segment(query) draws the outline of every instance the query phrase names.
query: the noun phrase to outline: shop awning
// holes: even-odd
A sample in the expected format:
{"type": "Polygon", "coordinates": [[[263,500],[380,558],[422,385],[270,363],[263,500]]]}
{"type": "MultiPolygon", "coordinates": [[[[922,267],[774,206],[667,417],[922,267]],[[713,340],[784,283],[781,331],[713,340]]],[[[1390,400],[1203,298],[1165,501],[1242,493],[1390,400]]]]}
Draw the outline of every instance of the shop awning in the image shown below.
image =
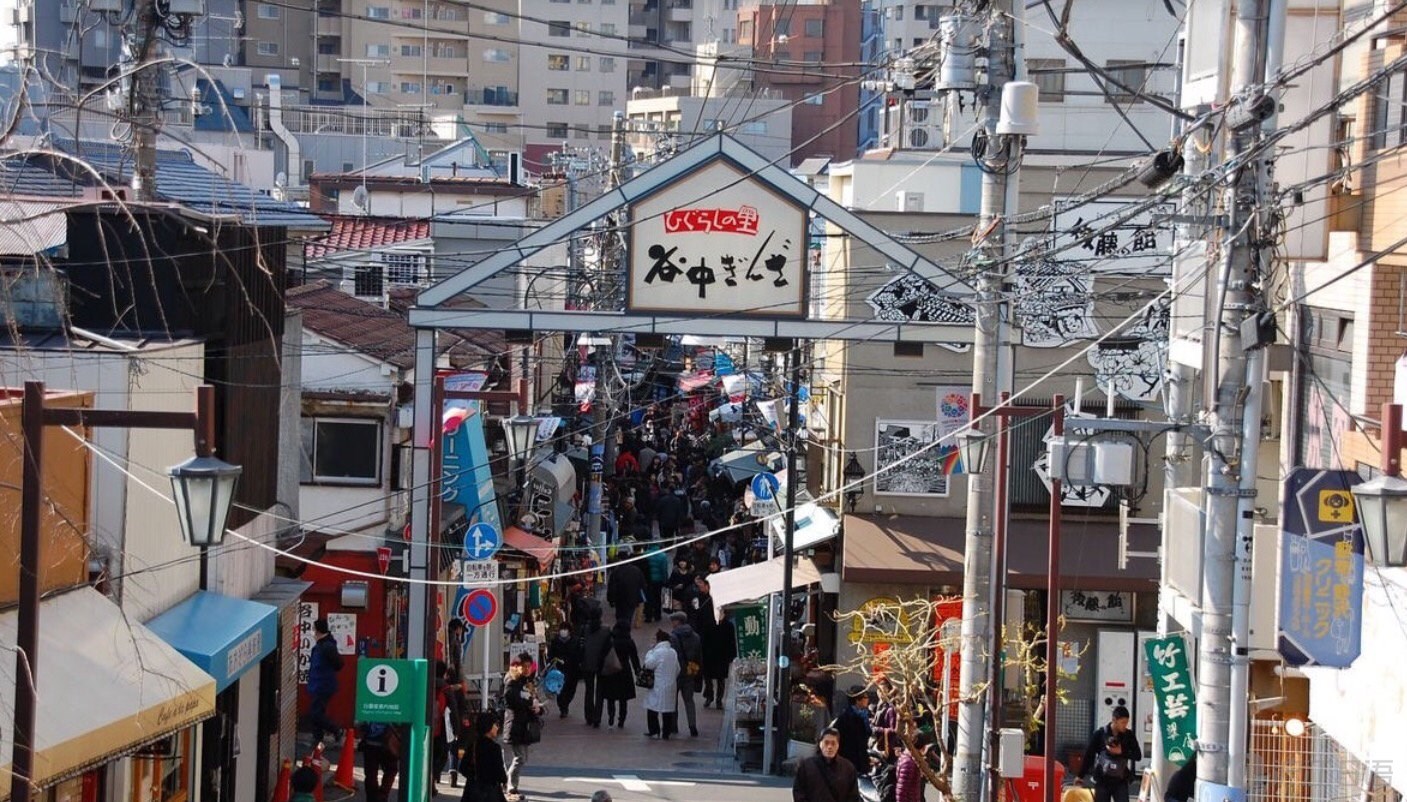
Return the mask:
{"type": "MultiPolygon", "coordinates": [[[[715,612],[721,618],[724,608],[729,605],[759,599],[772,593],[779,593],[783,591],[784,568],[783,558],[778,557],[769,561],[722,571],[708,576],[715,612]]],[[[811,559],[797,559],[792,575],[792,588],[800,589],[820,581],[820,574],[811,559]]]]}
{"type": "Polygon", "coordinates": [[[504,543],[508,546],[526,554],[536,559],[540,566],[546,567],[551,564],[557,553],[558,547],[556,539],[544,539],[538,535],[516,526],[511,526],[504,531],[504,543]]]}
{"type": "Polygon", "coordinates": [[[278,612],[275,606],[201,591],[150,622],[146,626],[215,679],[217,692],[222,692],[278,646],[278,612]]]}
{"type": "MultiPolygon", "coordinates": [[[[216,690],[212,679],[141,624],[129,623],[118,606],[91,588],[82,588],[43,600],[40,610],[37,725],[34,776],[36,789],[46,787],[116,758],[213,715],[216,690]]],[[[0,736],[0,799],[9,798],[15,681],[13,653],[6,651],[0,661],[0,736]]],[[[12,645],[17,641],[18,613],[12,610],[0,615],[0,643],[12,645]]]]}
{"type": "MultiPolygon", "coordinates": [[[[836,536],[839,531],[839,521],[831,510],[813,503],[807,502],[797,506],[795,517],[795,530],[793,544],[795,550],[809,549],[836,536]]],[[[772,519],[773,532],[781,543],[785,541],[785,516],[779,516],[772,519]]]]}
{"type": "MultiPolygon", "coordinates": [[[[961,587],[966,528],[964,519],[911,516],[844,516],[843,581],[961,587]]],[[[1125,571],[1118,568],[1118,521],[1071,516],[1064,519],[1061,538],[1062,588],[1069,590],[1156,591],[1159,569],[1156,560],[1131,558],[1125,571]]],[[[1009,588],[1016,589],[1042,589],[1046,588],[1048,528],[1045,520],[1011,520],[1009,527],[1007,554],[1009,588]]],[[[1132,525],[1130,550],[1155,551],[1158,537],[1156,526],[1132,525]]]]}

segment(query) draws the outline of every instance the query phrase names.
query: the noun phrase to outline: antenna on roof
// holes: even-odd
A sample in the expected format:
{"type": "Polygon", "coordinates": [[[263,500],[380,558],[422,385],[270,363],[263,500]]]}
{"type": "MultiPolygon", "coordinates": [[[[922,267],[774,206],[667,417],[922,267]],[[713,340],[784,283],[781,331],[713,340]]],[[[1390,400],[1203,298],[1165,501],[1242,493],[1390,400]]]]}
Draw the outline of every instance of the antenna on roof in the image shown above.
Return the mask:
{"type": "Polygon", "coordinates": [[[352,202],[353,206],[365,214],[369,211],[369,194],[365,185],[360,185],[353,191],[352,202]]]}

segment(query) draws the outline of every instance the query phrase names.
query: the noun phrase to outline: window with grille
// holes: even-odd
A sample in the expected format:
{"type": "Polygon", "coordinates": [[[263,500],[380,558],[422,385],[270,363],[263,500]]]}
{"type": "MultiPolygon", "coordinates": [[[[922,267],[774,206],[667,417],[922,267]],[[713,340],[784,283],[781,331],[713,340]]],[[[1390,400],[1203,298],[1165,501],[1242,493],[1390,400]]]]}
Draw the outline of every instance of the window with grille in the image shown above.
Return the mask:
{"type": "Polygon", "coordinates": [[[415,253],[399,253],[391,252],[382,254],[382,261],[385,267],[385,275],[386,281],[393,285],[420,285],[424,273],[425,255],[415,253]]]}
{"type": "Polygon", "coordinates": [[[1063,102],[1065,94],[1066,61],[1062,59],[1028,59],[1026,62],[1029,80],[1039,88],[1039,101],[1044,102],[1063,102]]]}
{"type": "Polygon", "coordinates": [[[356,265],[354,272],[354,294],[359,297],[381,297],[384,293],[384,278],[383,265],[378,263],[356,265]]]}

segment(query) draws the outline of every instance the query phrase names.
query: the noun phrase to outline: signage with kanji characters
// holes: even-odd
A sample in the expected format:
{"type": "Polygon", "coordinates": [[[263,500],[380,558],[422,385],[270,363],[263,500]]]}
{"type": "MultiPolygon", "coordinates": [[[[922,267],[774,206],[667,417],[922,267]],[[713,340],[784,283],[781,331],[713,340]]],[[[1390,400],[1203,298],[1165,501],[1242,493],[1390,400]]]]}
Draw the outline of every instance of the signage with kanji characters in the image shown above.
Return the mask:
{"type": "Polygon", "coordinates": [[[1197,734],[1195,686],[1192,678],[1185,640],[1180,635],[1162,638],[1149,638],[1144,644],[1148,668],[1158,709],[1158,725],[1162,730],[1164,750],[1169,761],[1182,766],[1195,755],[1195,742],[1197,734]]]}
{"type": "Polygon", "coordinates": [[[1297,468],[1285,480],[1281,543],[1278,651],[1291,666],[1312,665],[1343,668],[1351,665],[1361,651],[1361,617],[1364,570],[1364,549],[1362,531],[1356,520],[1350,487],[1362,481],[1354,471],[1297,468]]]}
{"type": "Polygon", "coordinates": [[[1075,205],[1067,201],[1057,201],[1053,223],[1052,261],[1079,265],[1090,272],[1102,274],[1166,275],[1169,271],[1173,232],[1168,219],[1175,209],[1171,204],[1156,206],[1131,215],[1126,214],[1130,204],[1124,198],[1083,202],[1075,205]]]}
{"type": "Polygon", "coordinates": [[[499,577],[499,563],[495,560],[460,560],[459,565],[460,580],[463,588],[471,588],[497,581],[499,577]]]}
{"type": "Polygon", "coordinates": [[[1061,613],[1067,620],[1127,623],[1132,623],[1134,616],[1134,594],[1130,592],[1103,591],[1061,591],[1061,613]]]}
{"type": "Polygon", "coordinates": [[[750,659],[760,659],[766,655],[767,641],[766,610],[761,604],[736,607],[732,613],[734,624],[738,657],[750,659]]]}
{"type": "Polygon", "coordinates": [[[631,208],[628,308],[633,311],[764,315],[768,317],[804,316],[807,311],[806,210],[730,163],[721,159],[637,201],[631,208]]]}
{"type": "Polygon", "coordinates": [[[297,627],[298,661],[298,684],[307,684],[312,648],[315,643],[314,622],[318,619],[319,607],[318,603],[312,602],[300,602],[297,627]]]}

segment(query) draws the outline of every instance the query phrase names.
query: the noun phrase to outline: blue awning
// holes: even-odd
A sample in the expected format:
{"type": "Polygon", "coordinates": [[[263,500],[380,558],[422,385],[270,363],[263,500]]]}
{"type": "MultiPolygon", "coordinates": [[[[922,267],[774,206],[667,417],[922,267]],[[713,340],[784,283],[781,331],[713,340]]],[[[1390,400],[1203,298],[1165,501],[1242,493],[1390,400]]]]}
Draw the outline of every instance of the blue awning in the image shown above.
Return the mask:
{"type": "Polygon", "coordinates": [[[242,674],[275,649],[278,641],[278,610],[271,605],[201,591],[145,625],[149,629],[215,679],[217,694],[239,679],[242,674]]]}

